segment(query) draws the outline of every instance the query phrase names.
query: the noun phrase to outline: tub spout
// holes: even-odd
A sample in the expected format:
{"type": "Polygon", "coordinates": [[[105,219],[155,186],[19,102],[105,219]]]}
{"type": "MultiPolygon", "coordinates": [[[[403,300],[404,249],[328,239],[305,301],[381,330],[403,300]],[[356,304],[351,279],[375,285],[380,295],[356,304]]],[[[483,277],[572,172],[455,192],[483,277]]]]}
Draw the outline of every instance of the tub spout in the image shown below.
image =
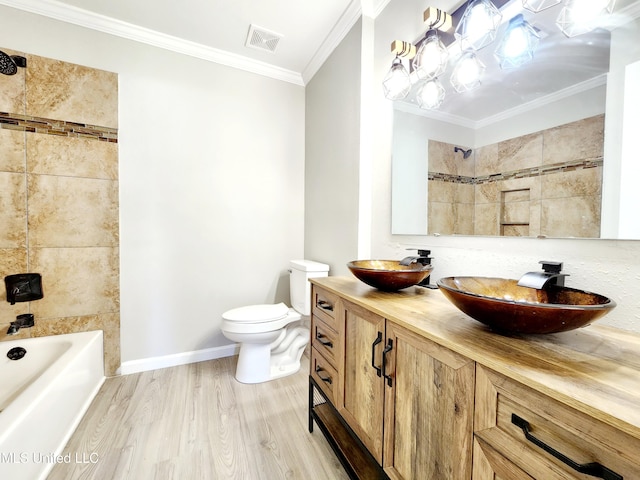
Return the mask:
{"type": "Polygon", "coordinates": [[[523,275],[518,282],[518,286],[522,286],[537,289],[543,289],[551,285],[564,286],[565,277],[569,275],[561,273],[563,262],[555,262],[541,261],[538,263],[542,264],[543,272],[528,272],[523,275]]]}
{"type": "Polygon", "coordinates": [[[29,328],[34,326],[34,314],[21,314],[16,317],[16,320],[10,323],[10,326],[7,332],[7,335],[14,335],[18,332],[20,328],[29,328]]]}

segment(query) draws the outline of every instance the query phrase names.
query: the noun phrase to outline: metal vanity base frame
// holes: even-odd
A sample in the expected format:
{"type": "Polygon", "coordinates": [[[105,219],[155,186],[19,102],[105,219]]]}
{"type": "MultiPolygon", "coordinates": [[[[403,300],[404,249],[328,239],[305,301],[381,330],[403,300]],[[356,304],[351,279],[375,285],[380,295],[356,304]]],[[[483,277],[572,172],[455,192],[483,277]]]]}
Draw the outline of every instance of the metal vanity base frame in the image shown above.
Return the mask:
{"type": "Polygon", "coordinates": [[[339,414],[333,405],[328,400],[314,379],[309,375],[309,410],[308,414],[309,432],[313,433],[313,425],[315,421],[347,473],[352,480],[366,479],[371,480],[388,480],[389,478],[384,472],[382,468],[368,451],[339,414]]]}

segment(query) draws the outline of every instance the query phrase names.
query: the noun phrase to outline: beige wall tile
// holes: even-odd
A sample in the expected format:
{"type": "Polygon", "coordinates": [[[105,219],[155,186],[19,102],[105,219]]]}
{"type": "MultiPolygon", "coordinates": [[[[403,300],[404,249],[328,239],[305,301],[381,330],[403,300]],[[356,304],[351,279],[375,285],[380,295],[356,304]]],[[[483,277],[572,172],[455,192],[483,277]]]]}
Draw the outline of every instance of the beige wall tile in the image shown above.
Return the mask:
{"type": "Polygon", "coordinates": [[[454,209],[454,204],[450,203],[431,202],[428,206],[428,224],[427,226],[429,234],[453,234],[455,230],[455,221],[456,219],[454,209]]]}
{"type": "Polygon", "coordinates": [[[500,227],[499,223],[500,209],[500,203],[485,203],[483,204],[476,204],[474,211],[474,235],[485,235],[496,236],[500,235],[500,227]]]}
{"type": "Polygon", "coordinates": [[[26,215],[27,203],[27,194],[24,174],[0,172],[0,248],[15,248],[26,247],[27,233],[26,215]]]}
{"type": "Polygon", "coordinates": [[[39,318],[49,318],[92,315],[119,312],[119,271],[118,248],[94,247],[92,248],[43,248],[30,250],[30,261],[31,269],[42,274],[44,298],[31,303],[31,311],[39,318]]]}
{"type": "MultiPolygon", "coordinates": [[[[10,306],[6,301],[4,282],[0,283],[0,341],[39,336],[102,329],[105,336],[105,373],[113,375],[120,363],[119,312],[118,149],[117,144],[86,138],[25,132],[12,129],[0,129],[0,142],[4,148],[0,160],[0,224],[3,228],[0,234],[0,279],[9,274],[36,272],[43,274],[44,299],[10,306]],[[37,326],[7,337],[6,331],[17,314],[34,312],[37,326]]],[[[19,115],[16,120],[23,121],[21,115],[41,117],[60,123],[69,122],[117,128],[117,75],[26,54],[30,68],[5,79],[0,94],[0,110],[19,115]]],[[[104,138],[117,138],[117,133],[109,132],[104,138]]]]}
{"type": "Polygon", "coordinates": [[[601,194],[602,177],[602,167],[589,168],[562,172],[542,176],[542,194],[543,198],[558,198],[580,196],[592,196],[601,194]]]}
{"type": "Polygon", "coordinates": [[[43,175],[29,175],[29,242],[31,247],[89,247],[114,246],[118,244],[118,185],[116,181],[43,175]]]}
{"type": "MultiPolygon", "coordinates": [[[[462,153],[454,153],[455,145],[437,141],[429,140],[428,149],[429,162],[428,171],[433,172],[473,177],[475,174],[475,161],[473,155],[467,159],[463,159],[462,153]]],[[[463,147],[466,149],[469,147],[463,147]]]]}
{"type": "MultiPolygon", "coordinates": [[[[2,76],[0,92],[0,111],[10,113],[25,114],[25,81],[26,69],[22,68],[18,68],[17,74],[10,76],[2,76]]],[[[9,55],[16,55],[25,56],[23,53],[8,49],[0,48],[1,50],[9,55]]]]}
{"type": "Polygon", "coordinates": [[[529,225],[530,221],[530,203],[527,201],[519,201],[517,202],[503,203],[501,211],[501,220],[502,224],[525,224],[529,225]]]}
{"type": "Polygon", "coordinates": [[[493,144],[478,148],[475,153],[475,175],[476,177],[498,173],[502,171],[502,167],[499,162],[499,156],[498,143],[493,144]]]}
{"type": "Polygon", "coordinates": [[[2,150],[0,156],[0,172],[24,172],[26,163],[25,154],[25,132],[16,130],[0,129],[0,143],[2,150]]]}
{"type": "Polygon", "coordinates": [[[550,237],[575,237],[598,238],[600,234],[600,213],[601,199],[599,195],[590,197],[574,197],[543,200],[541,204],[541,234],[550,237]]]}
{"type": "Polygon", "coordinates": [[[530,229],[528,225],[508,225],[503,227],[502,236],[511,236],[520,237],[531,236],[530,229]]]}
{"type": "Polygon", "coordinates": [[[549,129],[544,131],[544,141],[543,160],[544,164],[553,164],[577,160],[601,158],[603,154],[604,136],[604,114],[549,129]]]}
{"type": "Polygon", "coordinates": [[[542,133],[535,133],[500,142],[498,145],[498,164],[500,168],[499,172],[510,172],[533,167],[541,165],[542,160],[543,137],[542,133]]]}
{"type": "Polygon", "coordinates": [[[26,139],[28,164],[27,169],[31,173],[105,179],[118,179],[118,144],[79,137],[72,137],[38,134],[29,134],[26,139]]]}
{"type": "Polygon", "coordinates": [[[428,202],[443,202],[454,203],[456,194],[455,188],[455,184],[450,182],[446,182],[434,180],[428,180],[428,202]]]}
{"type": "Polygon", "coordinates": [[[456,221],[454,229],[454,234],[463,235],[471,235],[474,231],[474,207],[473,203],[458,203],[454,205],[456,221]]]}
{"type": "Polygon", "coordinates": [[[29,115],[99,126],[118,127],[117,106],[118,93],[117,74],[34,55],[28,55],[29,67],[26,74],[26,110],[29,115]]]}

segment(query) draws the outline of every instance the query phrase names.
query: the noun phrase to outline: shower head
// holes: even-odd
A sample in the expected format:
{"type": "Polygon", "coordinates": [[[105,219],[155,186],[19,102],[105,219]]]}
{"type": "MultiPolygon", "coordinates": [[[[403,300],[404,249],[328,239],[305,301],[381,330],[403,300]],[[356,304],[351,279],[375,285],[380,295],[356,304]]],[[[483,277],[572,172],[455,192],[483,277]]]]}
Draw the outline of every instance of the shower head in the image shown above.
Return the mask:
{"type": "Polygon", "coordinates": [[[454,152],[462,152],[463,154],[463,159],[468,159],[470,156],[472,152],[472,149],[470,149],[466,150],[460,147],[455,147],[454,150],[454,152]]]}
{"type": "Polygon", "coordinates": [[[26,59],[27,58],[15,55],[11,56],[4,52],[0,51],[0,73],[7,75],[15,75],[19,67],[26,68],[26,59]]]}

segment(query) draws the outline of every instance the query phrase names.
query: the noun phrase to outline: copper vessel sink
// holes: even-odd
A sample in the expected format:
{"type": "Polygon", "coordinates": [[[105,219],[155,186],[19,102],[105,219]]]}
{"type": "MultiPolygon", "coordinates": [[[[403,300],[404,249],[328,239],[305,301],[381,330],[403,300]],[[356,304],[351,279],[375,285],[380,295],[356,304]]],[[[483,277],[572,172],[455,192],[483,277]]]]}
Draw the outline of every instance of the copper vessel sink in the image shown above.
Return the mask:
{"type": "Polygon", "coordinates": [[[553,286],[540,290],[517,285],[517,280],[481,277],[448,277],[440,279],[437,283],[444,295],[460,310],[476,320],[499,332],[543,334],[561,332],[583,327],[604,316],[616,306],[614,301],[604,296],[567,287],[553,286]]]}
{"type": "Polygon", "coordinates": [[[423,265],[419,263],[413,263],[407,266],[402,265],[396,260],[358,260],[347,263],[347,265],[350,270],[358,279],[367,284],[378,289],[386,291],[395,291],[418,284],[428,276],[433,268],[433,265],[423,265]]]}

